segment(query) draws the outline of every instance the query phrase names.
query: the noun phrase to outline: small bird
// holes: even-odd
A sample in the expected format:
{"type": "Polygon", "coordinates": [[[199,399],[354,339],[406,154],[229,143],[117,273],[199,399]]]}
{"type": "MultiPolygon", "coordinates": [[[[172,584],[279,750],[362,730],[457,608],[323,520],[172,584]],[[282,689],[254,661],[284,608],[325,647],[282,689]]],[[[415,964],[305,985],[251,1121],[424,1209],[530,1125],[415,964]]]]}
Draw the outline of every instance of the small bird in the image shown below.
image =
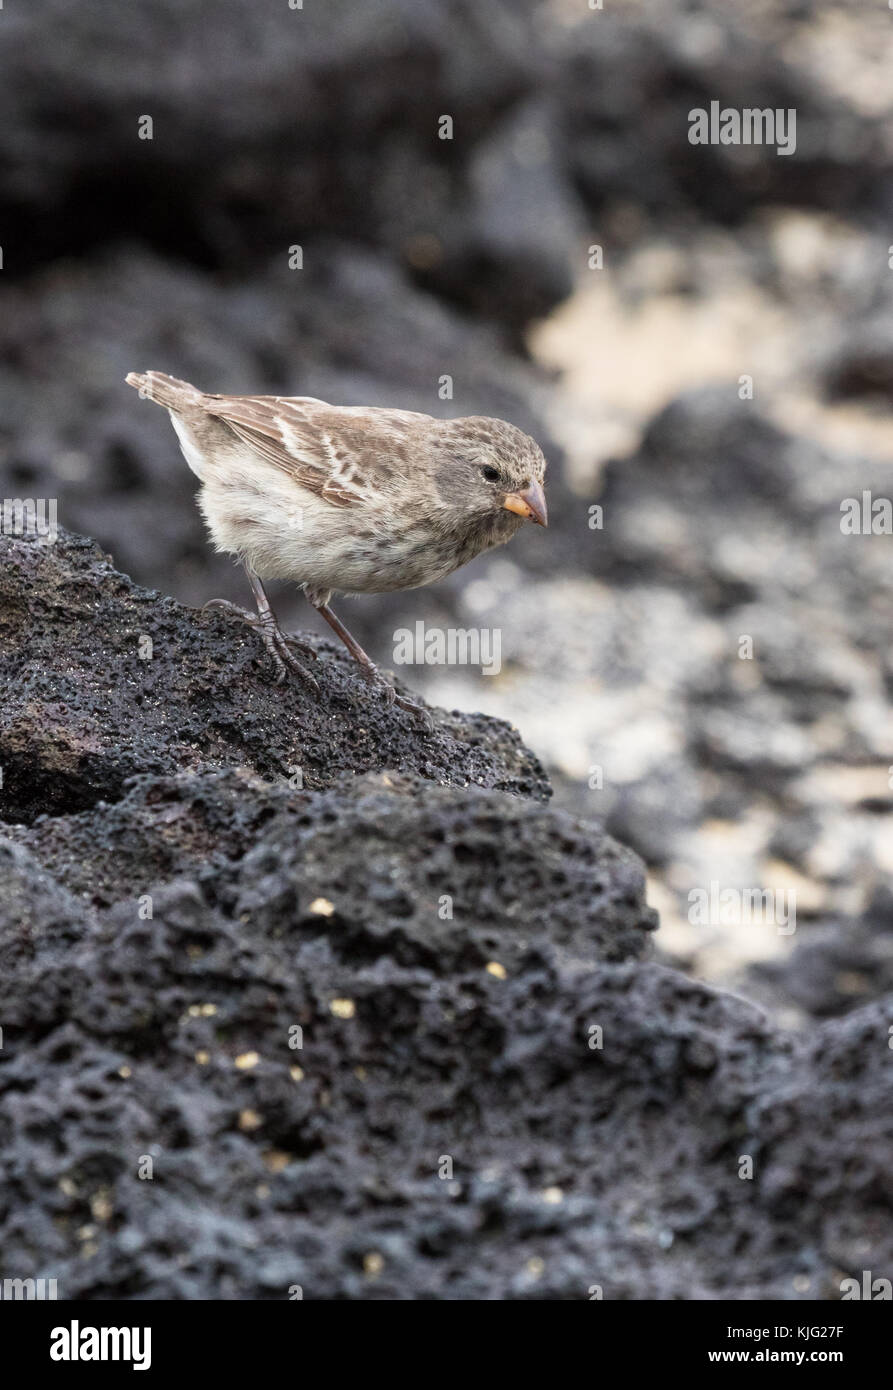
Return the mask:
{"type": "Polygon", "coordinates": [[[335,407],[312,397],[236,396],[203,393],[194,386],[157,371],[127,374],[126,382],[169,411],[186,462],[202,483],[198,501],[216,549],[236,556],[244,568],[257,605],[256,616],[222,599],[207,603],[245,620],[262,639],[282,681],[288,667],[313,689],[319,685],[292,652],[293,647],[315,660],[315,651],[281,632],[262,583],[275,578],[295,581],[351,652],[366,679],[379,687],[388,700],[431,723],[424,710],[395,692],[329,606],[332,594],[376,593],[415,588],[436,582],[487,549],[507,542],[526,519],[546,527],[545,458],[534,440],[504,420],[482,417],[440,420],[421,413],[374,407],[335,407]]]}

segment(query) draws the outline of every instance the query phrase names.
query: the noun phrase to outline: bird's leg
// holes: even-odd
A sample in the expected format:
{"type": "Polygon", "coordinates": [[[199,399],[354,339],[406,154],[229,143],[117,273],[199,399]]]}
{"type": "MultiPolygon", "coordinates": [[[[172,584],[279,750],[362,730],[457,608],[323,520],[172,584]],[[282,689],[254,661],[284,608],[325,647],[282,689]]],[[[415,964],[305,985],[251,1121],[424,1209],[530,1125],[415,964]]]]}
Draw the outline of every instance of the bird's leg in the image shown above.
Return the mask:
{"type": "Polygon", "coordinates": [[[258,621],[262,628],[272,631],[276,640],[281,644],[293,646],[309,659],[316,660],[318,655],[313,648],[292,635],[284,634],[279,627],[260,578],[251,569],[245,569],[253,591],[258,610],[258,621]]]}
{"type": "Polygon", "coordinates": [[[293,655],[289,648],[294,645],[305,655],[315,660],[316,652],[310,647],[294,638],[283,634],[276,619],[260,579],[247,564],[242,564],[251,585],[257,607],[257,614],[253,614],[224,599],[212,600],[205,604],[202,611],[213,607],[238,617],[259,634],[275,666],[277,684],[284,680],[287,666],[294,672],[314,691],[319,692],[318,683],[293,655]]]}
{"type": "Polygon", "coordinates": [[[340,620],[327,603],[313,605],[329,624],[347,648],[358,664],[364,678],[383,692],[388,703],[394,704],[410,713],[422,722],[429,731],[433,730],[433,721],[427,711],[421,706],[397,693],[393,686],[389,684],[368,655],[340,620]]]}

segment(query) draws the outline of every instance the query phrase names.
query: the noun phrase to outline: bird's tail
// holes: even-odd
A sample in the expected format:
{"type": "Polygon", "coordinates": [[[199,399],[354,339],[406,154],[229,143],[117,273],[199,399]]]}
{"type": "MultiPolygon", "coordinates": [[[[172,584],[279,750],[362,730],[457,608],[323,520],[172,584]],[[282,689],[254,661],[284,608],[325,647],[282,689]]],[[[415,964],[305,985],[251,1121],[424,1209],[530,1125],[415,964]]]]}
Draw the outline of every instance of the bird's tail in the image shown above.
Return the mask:
{"type": "Polygon", "coordinates": [[[148,371],[144,373],[131,372],[127,375],[126,382],[139,391],[140,397],[148,399],[168,409],[181,410],[197,404],[202,398],[202,393],[191,384],[157,371],[148,371]]]}

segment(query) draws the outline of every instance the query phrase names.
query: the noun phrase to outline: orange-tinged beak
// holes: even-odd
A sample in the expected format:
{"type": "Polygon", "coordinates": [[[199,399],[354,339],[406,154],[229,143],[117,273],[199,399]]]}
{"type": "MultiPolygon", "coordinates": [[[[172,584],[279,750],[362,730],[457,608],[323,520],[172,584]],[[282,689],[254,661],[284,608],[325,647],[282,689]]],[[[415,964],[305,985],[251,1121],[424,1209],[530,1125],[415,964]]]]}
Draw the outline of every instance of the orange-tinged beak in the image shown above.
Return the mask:
{"type": "Polygon", "coordinates": [[[521,491],[509,494],[505,497],[503,507],[508,510],[545,527],[548,523],[546,501],[543,489],[540,483],[534,480],[529,486],[521,491]]]}

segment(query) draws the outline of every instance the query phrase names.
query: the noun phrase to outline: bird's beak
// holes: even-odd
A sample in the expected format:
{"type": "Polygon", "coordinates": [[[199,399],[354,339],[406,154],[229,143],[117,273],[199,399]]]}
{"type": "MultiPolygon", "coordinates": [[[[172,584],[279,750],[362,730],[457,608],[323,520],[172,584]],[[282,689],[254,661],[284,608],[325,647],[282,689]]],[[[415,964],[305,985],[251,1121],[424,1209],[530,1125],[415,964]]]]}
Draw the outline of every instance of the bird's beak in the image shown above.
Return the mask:
{"type": "Polygon", "coordinates": [[[505,497],[503,507],[508,510],[545,527],[548,523],[546,501],[543,489],[540,483],[534,480],[529,486],[521,491],[509,494],[505,497]]]}

